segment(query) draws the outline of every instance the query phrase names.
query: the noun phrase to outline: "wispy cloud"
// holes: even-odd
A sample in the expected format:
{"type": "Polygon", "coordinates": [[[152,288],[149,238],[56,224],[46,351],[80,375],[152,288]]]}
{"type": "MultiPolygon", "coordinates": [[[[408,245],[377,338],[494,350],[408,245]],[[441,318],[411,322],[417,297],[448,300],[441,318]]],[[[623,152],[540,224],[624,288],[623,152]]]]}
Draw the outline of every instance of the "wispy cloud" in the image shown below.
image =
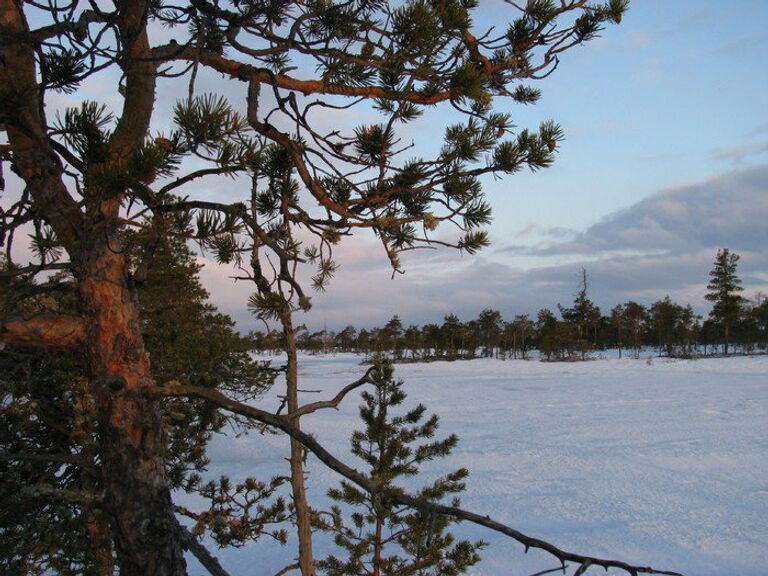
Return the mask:
{"type": "Polygon", "coordinates": [[[712,50],[712,53],[721,54],[732,54],[736,53],[740,54],[747,50],[754,49],[768,42],[768,37],[764,34],[751,34],[737,37],[725,43],[718,46],[712,50]]]}
{"type": "Polygon", "coordinates": [[[713,159],[726,161],[741,162],[747,158],[768,152],[768,141],[764,142],[751,143],[725,148],[718,148],[712,151],[712,155],[713,159]]]}
{"type": "Polygon", "coordinates": [[[758,125],[752,130],[746,136],[752,137],[768,133],[768,122],[765,122],[758,125]]]}
{"type": "Polygon", "coordinates": [[[638,81],[644,84],[656,84],[661,80],[663,75],[661,69],[661,60],[658,58],[647,58],[641,62],[636,73],[636,77],[638,81]]]}

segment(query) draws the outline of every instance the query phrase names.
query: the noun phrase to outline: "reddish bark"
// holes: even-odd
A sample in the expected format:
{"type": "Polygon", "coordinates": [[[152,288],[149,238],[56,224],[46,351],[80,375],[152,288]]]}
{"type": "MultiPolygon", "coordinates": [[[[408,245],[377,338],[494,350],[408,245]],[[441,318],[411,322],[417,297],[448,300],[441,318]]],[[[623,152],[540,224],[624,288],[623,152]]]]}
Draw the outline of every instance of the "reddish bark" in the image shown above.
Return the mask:
{"type": "Polygon", "coordinates": [[[87,266],[88,273],[80,282],[81,306],[87,319],[86,342],[93,394],[97,406],[100,434],[100,452],[104,473],[105,505],[110,517],[118,564],[122,575],[185,575],[185,565],[179,535],[177,531],[165,471],[165,451],[161,418],[157,403],[149,401],[143,391],[155,387],[149,371],[149,359],[142,342],[135,295],[127,284],[126,265],[123,256],[103,246],[100,252],[87,266]]]}
{"type": "MultiPolygon", "coordinates": [[[[91,190],[83,213],[63,184],[61,163],[48,142],[35,79],[35,62],[31,44],[0,45],[0,84],[13,87],[21,95],[14,100],[13,122],[6,125],[16,171],[29,188],[37,212],[52,226],[72,260],[80,299],[80,311],[83,320],[82,349],[88,363],[91,389],[96,405],[99,424],[99,444],[105,493],[104,508],[110,523],[121,576],[174,576],[186,573],[180,537],[177,529],[166,476],[163,431],[158,403],[144,393],[155,386],[150,373],[149,358],[143,346],[135,292],[130,285],[127,266],[117,236],[120,195],[112,193],[101,196],[100,190],[91,190]]],[[[145,27],[146,2],[120,2],[120,36],[126,56],[122,64],[126,79],[124,109],[110,145],[110,161],[121,160],[130,149],[142,143],[151,118],[155,79],[154,65],[139,58],[149,50],[145,27]]],[[[20,2],[0,0],[0,34],[23,35],[28,29],[20,2]]],[[[29,333],[41,337],[61,330],[39,328],[29,333]]],[[[22,333],[21,323],[10,327],[22,333]]]]}
{"type": "Polygon", "coordinates": [[[76,316],[56,315],[45,314],[27,318],[10,318],[4,321],[2,327],[2,338],[7,341],[23,345],[39,346],[72,347],[83,344],[85,336],[85,324],[82,318],[76,316]]]}

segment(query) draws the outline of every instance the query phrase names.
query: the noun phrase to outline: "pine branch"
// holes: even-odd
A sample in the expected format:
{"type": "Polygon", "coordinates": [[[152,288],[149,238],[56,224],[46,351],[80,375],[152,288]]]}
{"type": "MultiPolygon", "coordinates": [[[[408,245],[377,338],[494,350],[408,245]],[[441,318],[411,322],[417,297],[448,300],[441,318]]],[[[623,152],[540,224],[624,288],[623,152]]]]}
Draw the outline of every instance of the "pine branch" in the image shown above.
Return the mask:
{"type": "Polygon", "coordinates": [[[177,526],[182,544],[185,549],[192,553],[195,557],[212,576],[231,576],[223,568],[220,564],[217,558],[212,555],[195,537],[189,530],[177,521],[177,526]]]}
{"type": "Polygon", "coordinates": [[[289,565],[288,565],[283,568],[277,572],[274,576],[283,576],[288,573],[294,570],[298,570],[300,567],[298,563],[294,563],[289,565]]]}
{"type": "Polygon", "coordinates": [[[260,241],[274,251],[278,257],[299,262],[305,262],[302,258],[292,255],[287,252],[261,227],[253,216],[249,214],[244,204],[240,203],[228,204],[208,201],[196,200],[181,200],[181,201],[154,206],[152,210],[159,213],[189,210],[210,210],[237,217],[247,224],[256,235],[260,241]]]}
{"type": "Polygon", "coordinates": [[[77,37],[86,37],[90,24],[99,23],[108,23],[112,17],[102,12],[96,12],[92,10],[84,10],[77,20],[67,21],[63,21],[36,29],[24,34],[20,34],[4,39],[0,44],[7,42],[12,43],[21,41],[39,44],[51,38],[73,35],[77,37]]]}
{"type": "Polygon", "coordinates": [[[403,100],[425,105],[432,105],[451,99],[451,93],[447,91],[429,95],[423,95],[413,92],[405,94],[388,90],[375,86],[353,86],[345,84],[333,84],[320,80],[300,80],[285,74],[275,74],[271,70],[254,66],[236,61],[210,51],[201,51],[194,47],[172,43],[152,48],[152,59],[163,62],[184,61],[192,63],[198,61],[202,64],[216,71],[242,81],[250,81],[296,91],[306,95],[318,94],[347,96],[351,97],[382,98],[390,100],[403,100]]]}
{"type": "MultiPolygon", "coordinates": [[[[329,452],[311,435],[298,429],[284,416],[278,416],[269,412],[232,400],[215,390],[199,387],[182,385],[176,382],[170,382],[162,387],[146,391],[154,397],[192,397],[205,399],[224,409],[281,430],[302,444],[327,466],[368,492],[381,492],[381,486],[370,478],[340,461],[329,452]]],[[[620,569],[634,576],[638,574],[652,574],[668,576],[683,576],[677,572],[657,570],[651,567],[636,566],[617,560],[597,558],[578,554],[563,550],[546,541],[529,536],[513,528],[485,516],[456,507],[443,505],[418,498],[399,490],[387,492],[385,496],[391,502],[468,521],[485,527],[510,537],[524,546],[526,551],[531,548],[543,550],[564,563],[570,561],[581,566],[588,565],[620,569]]]]}
{"type": "Polygon", "coordinates": [[[82,317],[75,316],[48,314],[42,314],[29,318],[12,317],[4,320],[0,326],[0,342],[7,342],[17,344],[37,346],[70,347],[75,347],[81,344],[85,339],[85,323],[82,317]]]}
{"type": "Polygon", "coordinates": [[[245,167],[224,166],[224,167],[209,168],[197,170],[189,173],[163,186],[156,194],[159,197],[167,193],[196,179],[211,175],[226,175],[245,170],[245,167]]]}

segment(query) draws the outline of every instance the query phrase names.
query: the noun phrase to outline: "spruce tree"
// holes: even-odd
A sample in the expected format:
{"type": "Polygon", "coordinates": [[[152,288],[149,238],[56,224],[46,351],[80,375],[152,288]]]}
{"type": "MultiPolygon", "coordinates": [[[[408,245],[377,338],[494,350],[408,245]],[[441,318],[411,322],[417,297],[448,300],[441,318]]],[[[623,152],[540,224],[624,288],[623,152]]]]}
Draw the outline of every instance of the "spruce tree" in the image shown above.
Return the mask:
{"type": "MultiPolygon", "coordinates": [[[[458,442],[457,436],[451,435],[442,440],[432,440],[438,428],[439,419],[435,414],[425,418],[426,407],[421,404],[404,412],[398,409],[407,398],[402,381],[394,380],[391,362],[378,361],[372,374],[375,389],[361,393],[364,403],[360,407],[360,416],[365,429],[353,432],[351,439],[352,453],[366,464],[369,476],[378,489],[369,493],[343,480],[340,487],[329,491],[329,496],[341,505],[334,505],[329,518],[319,522],[320,527],[334,533],[336,545],[346,551],[346,558],[331,555],[318,563],[321,572],[329,576],[356,576],[361,575],[384,576],[449,576],[462,573],[480,560],[479,551],[485,543],[456,539],[447,529],[454,521],[447,517],[394,504],[387,496],[399,491],[404,481],[419,474],[420,464],[449,455],[458,442]],[[353,510],[347,524],[342,508],[353,510]]],[[[463,491],[468,471],[462,468],[446,475],[419,490],[418,497],[435,502],[452,495],[452,505],[458,506],[457,494],[463,491]]]]}
{"type": "Polygon", "coordinates": [[[739,255],[730,251],[727,247],[717,252],[713,268],[710,272],[710,280],[707,288],[709,292],[704,296],[708,301],[713,302],[713,307],[709,314],[710,318],[722,327],[724,342],[724,354],[728,355],[731,328],[737,323],[744,303],[744,298],[738,294],[742,291],[741,281],[736,272],[739,255]]]}

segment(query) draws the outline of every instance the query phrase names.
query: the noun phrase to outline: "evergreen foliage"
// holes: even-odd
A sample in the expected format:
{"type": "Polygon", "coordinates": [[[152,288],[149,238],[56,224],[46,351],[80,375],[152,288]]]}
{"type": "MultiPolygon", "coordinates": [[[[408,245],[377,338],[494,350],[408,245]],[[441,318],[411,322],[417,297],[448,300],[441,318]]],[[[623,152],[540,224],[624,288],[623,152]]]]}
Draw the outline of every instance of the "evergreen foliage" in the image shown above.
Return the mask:
{"type": "Polygon", "coordinates": [[[715,259],[714,266],[710,274],[710,281],[707,287],[709,291],[705,296],[708,301],[713,302],[713,307],[710,313],[710,318],[722,327],[724,338],[724,351],[727,356],[729,349],[730,330],[738,321],[745,299],[738,293],[742,291],[741,281],[737,275],[737,263],[740,258],[738,254],[731,252],[727,247],[718,251],[715,259]]]}
{"type": "MultiPolygon", "coordinates": [[[[59,350],[9,346],[0,351],[0,418],[7,424],[0,431],[0,496],[6,504],[0,513],[0,569],[10,575],[55,573],[65,575],[104,574],[104,568],[113,564],[109,528],[98,501],[102,494],[97,443],[97,420],[82,356],[59,350]]],[[[250,357],[255,343],[235,332],[233,320],[215,310],[197,276],[200,266],[185,243],[177,222],[157,219],[152,227],[125,235],[125,248],[130,254],[134,275],[141,278],[139,290],[144,321],[142,328],[152,359],[152,369],[158,382],[172,380],[222,390],[242,399],[254,399],[273,384],[274,372],[250,357]]],[[[200,476],[208,461],[205,448],[212,434],[234,420],[206,403],[189,399],[173,399],[162,406],[168,441],[167,475],[174,487],[196,492],[211,502],[210,509],[199,514],[189,511],[199,534],[207,528],[221,544],[252,539],[266,532],[282,540],[285,534],[271,526],[290,517],[286,504],[272,496],[281,481],[277,479],[266,485],[249,478],[241,486],[231,487],[228,479],[203,483],[200,476]],[[248,502],[248,506],[234,506],[233,501],[248,502]],[[235,501],[234,493],[248,496],[235,501]]],[[[66,312],[76,306],[71,288],[62,290],[59,278],[53,278],[46,284],[17,286],[15,308],[27,314],[66,312]]]]}
{"type": "Polygon", "coordinates": [[[582,270],[582,276],[581,289],[577,292],[572,308],[565,308],[558,304],[558,308],[564,321],[573,325],[576,340],[573,344],[574,349],[578,350],[583,360],[596,343],[597,337],[597,330],[600,319],[600,309],[588,298],[588,287],[586,270],[582,270]]]}
{"type": "MultiPolygon", "coordinates": [[[[589,351],[617,348],[621,357],[625,349],[637,360],[645,347],[654,347],[660,355],[687,357],[716,353],[720,345],[725,346],[724,318],[719,315],[728,307],[715,304],[708,320],[704,322],[691,306],[677,303],[667,296],[647,306],[631,300],[613,307],[609,316],[601,316],[600,310],[587,295],[586,271],[582,271],[582,287],[576,294],[572,307],[559,306],[562,319],[546,308],[539,311],[535,323],[525,315],[517,315],[510,321],[504,321],[499,311],[488,308],[481,311],[475,319],[463,323],[456,314],[446,314],[442,324],[409,325],[403,332],[401,320],[396,316],[382,328],[362,329],[354,338],[355,328],[349,325],[342,333],[323,331],[321,340],[308,334],[299,341],[300,348],[314,352],[347,351],[363,353],[370,356],[389,355],[397,362],[439,359],[446,360],[471,359],[479,356],[502,358],[528,358],[530,350],[537,349],[541,359],[560,361],[588,358],[589,351]]],[[[737,294],[742,289],[737,275],[727,283],[729,296],[723,300],[733,307],[729,318],[730,345],[737,345],[745,354],[768,350],[768,331],[765,317],[768,301],[759,293],[753,303],[737,294]]],[[[738,256],[730,252],[727,260],[735,266],[738,256]]],[[[709,299],[719,296],[720,292],[711,291],[709,299]]],[[[724,260],[720,251],[717,260],[724,260]]]]}
{"type": "MultiPolygon", "coordinates": [[[[124,574],[185,575],[184,539],[176,524],[171,488],[181,486],[211,497],[210,510],[188,514],[222,543],[239,545],[284,516],[286,506],[257,504],[272,495],[281,480],[235,484],[226,479],[203,486],[195,473],[206,461],[202,445],[224,419],[205,402],[167,400],[182,394],[253,415],[233,398],[250,399],[255,385],[271,381],[257,375],[228,320],[197,304],[175,310],[183,295],[169,279],[156,278],[131,254],[129,227],[156,228],[158,238],[175,234],[165,216],[181,224],[181,232],[223,263],[234,265],[254,287],[249,306],[259,318],[279,320],[283,331],[264,340],[281,341],[289,360],[285,370],[288,416],[260,418],[300,437],[296,355],[292,313],[312,306],[303,283],[322,291],[334,274],[333,246],[360,228],[376,234],[395,272],[401,271],[400,253],[419,247],[445,245],[472,253],[486,245],[490,211],[480,184],[482,176],[545,168],[552,163],[563,132],[550,120],[530,129],[517,129],[508,115],[493,109],[502,96],[524,105],[537,101],[540,93],[528,83],[553,73],[568,50],[594,38],[608,24],[621,22],[627,0],[506,3],[508,27],[476,31],[472,17],[480,3],[465,0],[385,2],[379,0],[323,1],[247,0],[174,2],[135,0],[110,3],[2,0],[0,55],[0,126],[8,136],[0,161],[10,161],[23,191],[1,220],[0,241],[6,250],[11,281],[3,288],[0,332],[10,354],[19,354],[23,343],[40,347],[3,386],[31,386],[35,376],[24,372],[53,346],[64,348],[80,365],[61,376],[54,420],[70,443],[68,453],[83,453],[72,433],[81,412],[98,421],[98,433],[83,428],[83,442],[95,437],[95,458],[71,469],[73,479],[97,461],[107,540],[90,539],[96,553],[110,556],[94,570],[108,575],[113,555],[124,574]],[[13,290],[42,271],[70,271],[52,290],[69,290],[72,305],[51,316],[23,317],[13,290]],[[406,156],[411,122],[439,103],[458,111],[460,120],[445,129],[440,148],[428,158],[406,156]],[[239,112],[223,96],[196,92],[200,70],[242,87],[239,112]],[[378,113],[378,119],[326,131],[317,117],[358,106],[378,113]],[[153,132],[160,84],[178,99],[167,134],[153,132]],[[122,96],[119,114],[96,102],[82,102],[84,80],[122,96]],[[14,262],[14,236],[32,225],[36,262],[20,267],[14,262]],[[81,101],[55,122],[48,118],[50,90],[68,92],[81,101]],[[200,184],[225,175],[235,180],[218,203],[200,192],[200,184]],[[142,284],[161,283],[163,289],[140,305],[142,284]],[[85,376],[84,405],[72,391],[72,376],[85,376]],[[178,317],[155,325],[151,317],[165,307],[178,317]],[[249,515],[252,511],[267,515],[263,523],[249,515]],[[454,233],[433,233],[442,224],[454,233]],[[298,272],[307,263],[315,274],[298,272]]],[[[291,482],[302,575],[315,574],[303,481],[300,441],[291,438],[291,482]]],[[[55,485],[59,506],[68,501],[56,483],[60,470],[45,447],[48,406],[23,389],[10,407],[31,418],[39,460],[48,463],[42,477],[55,485]]],[[[32,529],[11,558],[65,558],[64,543],[36,539],[32,529]]],[[[434,571],[458,569],[474,561],[474,548],[453,546],[456,558],[435,559],[434,571]]],[[[469,322],[458,345],[466,355],[480,345],[481,325],[469,322]]],[[[463,472],[433,485],[438,495],[458,491],[463,472]]],[[[13,453],[7,466],[22,471],[2,478],[23,478],[30,459],[13,453]]],[[[9,442],[24,440],[26,421],[17,420],[9,442]]],[[[163,254],[162,242],[150,234],[148,254],[163,254]]],[[[28,519],[45,519],[44,500],[28,519]]],[[[192,298],[202,296],[195,283],[185,285],[192,298]]],[[[90,560],[72,557],[85,572],[90,560]]]]}
{"type": "MultiPolygon", "coordinates": [[[[394,380],[391,362],[377,361],[372,374],[374,390],[362,392],[363,403],[360,407],[360,415],[364,428],[353,433],[351,439],[351,453],[365,463],[368,474],[378,488],[370,494],[344,480],[339,488],[328,491],[330,498],[337,502],[327,517],[319,516],[318,527],[333,533],[335,544],[346,553],[345,557],[331,555],[318,563],[321,572],[329,576],[450,576],[463,573],[480,559],[479,552],[485,543],[456,539],[447,529],[455,520],[425,511],[395,505],[388,497],[419,473],[421,464],[449,455],[459,440],[454,434],[442,440],[433,440],[438,428],[439,421],[436,415],[426,416],[426,407],[420,404],[403,412],[402,406],[407,396],[402,381],[394,380]],[[346,510],[351,510],[348,521],[344,519],[346,510]]],[[[458,494],[465,489],[466,469],[459,469],[420,489],[417,494],[420,499],[437,502],[450,496],[455,507],[459,505],[458,494]]]]}

